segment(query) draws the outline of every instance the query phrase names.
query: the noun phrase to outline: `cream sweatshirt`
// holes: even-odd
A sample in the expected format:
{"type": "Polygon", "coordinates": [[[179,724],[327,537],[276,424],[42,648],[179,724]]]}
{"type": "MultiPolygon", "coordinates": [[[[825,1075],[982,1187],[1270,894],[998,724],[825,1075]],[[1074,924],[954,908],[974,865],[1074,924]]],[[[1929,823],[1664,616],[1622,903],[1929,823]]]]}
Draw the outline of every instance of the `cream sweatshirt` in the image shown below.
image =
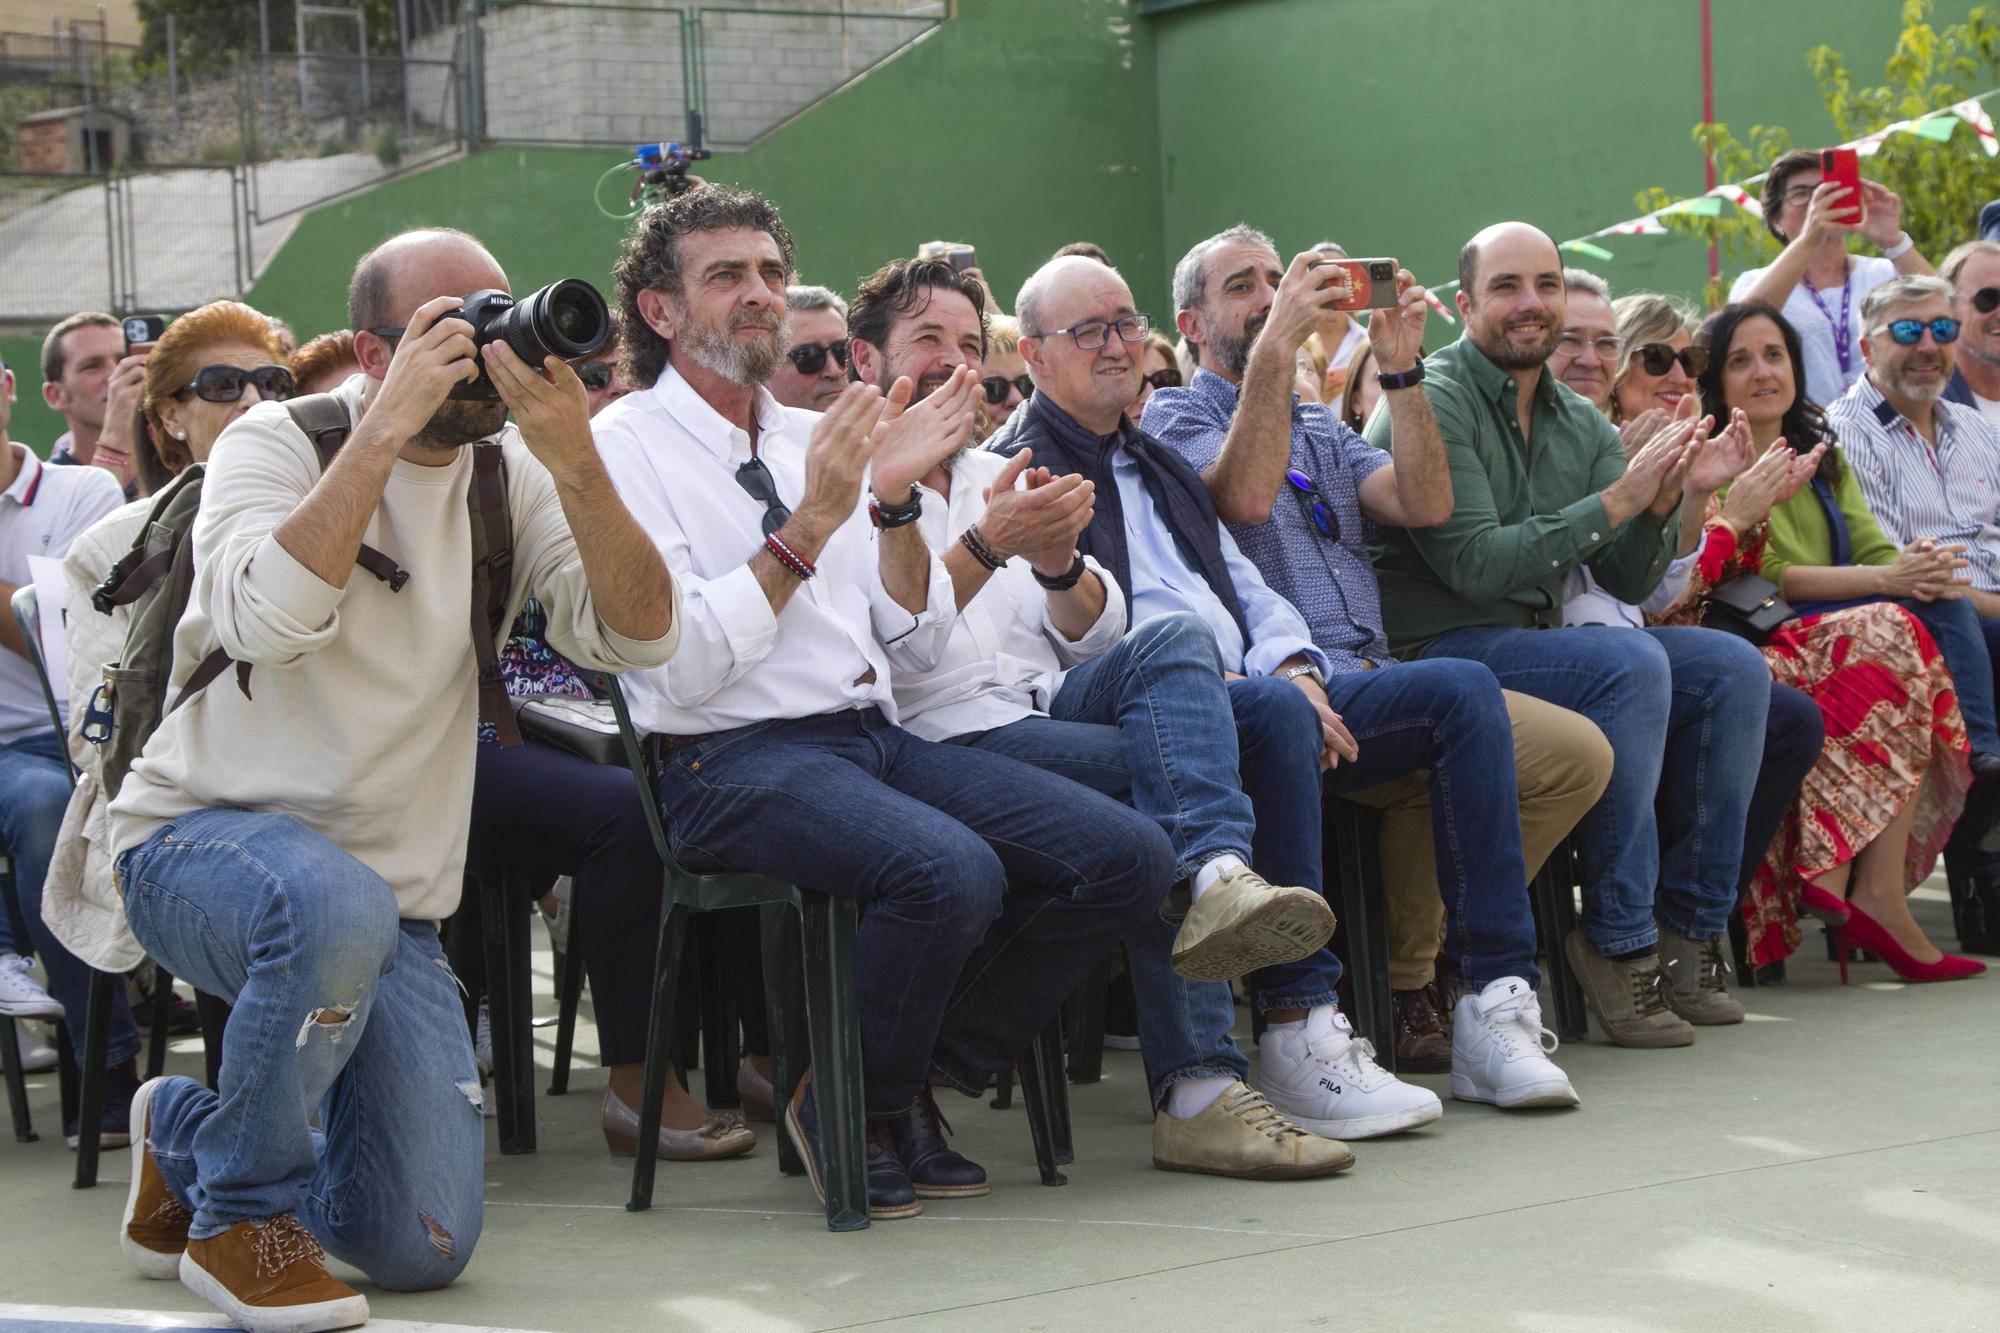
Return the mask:
{"type": "MultiPolygon", "coordinates": [[[[475,656],[469,633],[471,594],[470,448],[444,468],[397,462],[363,540],[411,575],[399,593],[357,566],[342,589],[326,584],[279,546],[272,533],[318,481],[320,469],[312,446],[280,404],[259,404],[228,428],[213,451],[194,537],[197,579],[177,634],[170,697],[215,646],[254,666],[245,698],[233,667],[164,720],[133,767],[111,809],[113,846],[120,856],[181,815],[216,806],[288,813],[376,871],[394,891],[404,918],[442,920],[459,903],[473,786],[477,713],[475,656]]],[[[679,637],[679,589],[668,634],[653,642],[632,641],[601,624],[552,478],[509,427],[501,433],[514,534],[508,624],[530,594],[547,609],[549,644],[579,665],[613,671],[654,668],[670,658],[679,637]]],[[[354,414],[366,380],[357,374],[337,390],[354,414]]]]}

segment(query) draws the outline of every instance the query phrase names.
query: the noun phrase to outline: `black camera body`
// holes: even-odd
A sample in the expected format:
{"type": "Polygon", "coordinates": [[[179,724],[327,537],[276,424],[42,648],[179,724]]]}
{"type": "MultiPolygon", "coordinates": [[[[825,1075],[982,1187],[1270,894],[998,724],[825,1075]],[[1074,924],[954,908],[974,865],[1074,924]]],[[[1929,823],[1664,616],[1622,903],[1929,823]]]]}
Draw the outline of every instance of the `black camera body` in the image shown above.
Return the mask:
{"type": "MultiPolygon", "coordinates": [[[[468,294],[458,310],[441,317],[462,319],[472,326],[475,349],[496,341],[504,344],[537,372],[549,355],[570,363],[595,355],[612,336],[609,308],[601,294],[586,280],[566,277],[517,301],[504,291],[484,290],[468,294]]],[[[500,396],[482,361],[477,380],[455,385],[448,395],[449,399],[494,402],[500,396]]]]}

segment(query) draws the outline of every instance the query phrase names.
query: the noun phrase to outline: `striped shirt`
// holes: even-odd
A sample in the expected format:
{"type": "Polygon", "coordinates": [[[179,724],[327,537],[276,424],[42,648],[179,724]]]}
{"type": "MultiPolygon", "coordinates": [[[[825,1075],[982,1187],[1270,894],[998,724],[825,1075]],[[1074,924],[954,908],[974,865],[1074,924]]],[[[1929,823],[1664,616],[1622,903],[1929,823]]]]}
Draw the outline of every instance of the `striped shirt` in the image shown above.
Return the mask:
{"type": "Polygon", "coordinates": [[[1924,537],[1966,545],[1973,588],[2000,593],[2000,429],[1974,410],[1942,400],[1934,404],[1937,442],[1934,448],[1886,399],[1866,375],[1827,410],[1845,459],[1852,466],[1869,506],[1887,536],[1900,547],[1924,537]]]}

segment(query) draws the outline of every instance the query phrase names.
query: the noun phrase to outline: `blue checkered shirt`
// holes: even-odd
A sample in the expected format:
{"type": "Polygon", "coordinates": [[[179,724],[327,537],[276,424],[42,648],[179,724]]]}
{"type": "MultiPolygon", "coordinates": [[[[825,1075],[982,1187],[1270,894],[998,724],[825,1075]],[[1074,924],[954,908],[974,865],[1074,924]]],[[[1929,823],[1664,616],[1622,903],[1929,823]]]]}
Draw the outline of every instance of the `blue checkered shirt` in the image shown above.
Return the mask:
{"type": "MultiPolygon", "coordinates": [[[[1321,534],[1291,484],[1282,485],[1269,521],[1226,525],[1245,555],[1255,564],[1269,586],[1297,607],[1335,674],[1393,662],[1383,624],[1379,589],[1365,546],[1373,528],[1361,516],[1357,492],[1361,481],[1392,460],[1341,424],[1330,408],[1293,398],[1290,466],[1310,477],[1320,499],[1337,519],[1338,541],[1321,534]]],[[[1148,400],[1141,428],[1205,471],[1219,457],[1238,402],[1239,387],[1204,367],[1187,387],[1157,389],[1148,400]]]]}

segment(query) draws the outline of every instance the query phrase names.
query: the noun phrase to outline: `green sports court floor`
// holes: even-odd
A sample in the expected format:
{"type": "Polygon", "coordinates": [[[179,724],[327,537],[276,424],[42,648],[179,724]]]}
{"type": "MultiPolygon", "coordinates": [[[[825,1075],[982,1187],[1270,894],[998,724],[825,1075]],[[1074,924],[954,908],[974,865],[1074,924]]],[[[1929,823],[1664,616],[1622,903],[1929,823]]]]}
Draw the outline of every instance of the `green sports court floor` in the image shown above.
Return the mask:
{"type": "MultiPolygon", "coordinates": [[[[1752,1020],[1679,1051],[1625,1052],[1591,1041],[1560,1053],[1584,1101],[1577,1111],[1513,1114],[1454,1103],[1431,1131],[1361,1145],[1352,1171],[1319,1183],[1247,1183],[1156,1172],[1149,1166],[1149,1122],[1138,1055],[1108,1051],[1105,1081],[1073,1090],[1077,1156],[1063,1188],[1038,1184],[1023,1113],[956,1098],[945,1104],[961,1148],[988,1167],[995,1188],[987,1199],[930,1203],[920,1219],[829,1235],[806,1184],[779,1176],[769,1126],[749,1158],[707,1165],[661,1164],[655,1210],[625,1213],[626,1165],[609,1159],[595,1124],[602,1074],[582,1067],[567,1098],[538,1097],[539,1153],[488,1159],[486,1231],[466,1276],[445,1292],[410,1297],[368,1291],[377,1321],[391,1330],[459,1326],[585,1333],[625,1329],[767,1333],[836,1329],[1127,1330],[1447,1329],[1619,1333],[1647,1330],[2000,1329],[2000,976],[1907,988],[1873,964],[1844,992],[1814,933],[1785,986],[1743,992],[1752,1020]]],[[[107,1152],[102,1186],[73,1192],[50,1076],[34,1080],[40,1144],[0,1141],[0,1329],[53,1333],[222,1323],[176,1284],[143,1282],[123,1265],[114,1239],[129,1158],[107,1152]]],[[[1951,940],[1941,880],[1931,881],[1916,906],[1935,939],[1951,940]]],[[[196,1070],[197,1043],[182,1042],[175,1067],[196,1070]]],[[[538,1059],[549,1061],[553,1030],[537,1030],[538,1059]]],[[[548,956],[536,955],[546,1013],[548,956]]]]}

